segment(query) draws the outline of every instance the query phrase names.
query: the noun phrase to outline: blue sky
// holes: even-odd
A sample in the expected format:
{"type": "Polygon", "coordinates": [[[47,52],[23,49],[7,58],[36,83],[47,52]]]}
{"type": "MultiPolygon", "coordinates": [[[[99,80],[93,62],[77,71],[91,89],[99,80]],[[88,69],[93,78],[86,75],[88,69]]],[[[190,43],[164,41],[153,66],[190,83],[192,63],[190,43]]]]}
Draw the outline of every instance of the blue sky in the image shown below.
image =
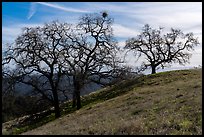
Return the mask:
{"type": "MultiPolygon", "coordinates": [[[[5,43],[10,42],[10,43],[14,42],[15,38],[21,33],[21,28],[25,27],[38,26],[42,25],[47,22],[55,20],[71,23],[75,23],[78,21],[79,17],[86,13],[98,13],[102,11],[107,11],[110,16],[114,18],[114,22],[113,27],[115,36],[119,42],[119,46],[124,47],[125,42],[128,38],[136,36],[140,32],[145,23],[151,24],[150,25],[155,28],[164,27],[167,32],[171,27],[181,29],[185,33],[189,32],[193,32],[195,36],[199,38],[201,45],[195,48],[195,50],[191,59],[191,63],[186,65],[185,67],[190,67],[197,66],[202,64],[202,2],[138,2],[2,2],[2,49],[5,50],[5,43]]],[[[130,54],[128,58],[130,65],[135,65],[134,57],[130,54]]],[[[172,69],[180,67],[178,64],[174,64],[171,68],[172,69]]]]}

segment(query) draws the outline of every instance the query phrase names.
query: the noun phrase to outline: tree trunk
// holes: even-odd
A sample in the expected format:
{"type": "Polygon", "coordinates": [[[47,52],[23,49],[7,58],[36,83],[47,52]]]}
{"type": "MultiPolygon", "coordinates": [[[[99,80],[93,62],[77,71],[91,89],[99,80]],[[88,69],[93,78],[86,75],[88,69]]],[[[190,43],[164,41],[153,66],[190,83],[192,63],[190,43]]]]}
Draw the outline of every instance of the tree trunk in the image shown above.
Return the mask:
{"type": "Polygon", "coordinates": [[[74,89],[73,95],[72,104],[72,108],[76,107],[76,92],[75,94],[76,91],[74,89]]]}
{"type": "Polygon", "coordinates": [[[55,118],[56,118],[60,117],[60,113],[59,102],[58,97],[57,90],[53,90],[54,102],[54,107],[55,111],[54,109],[55,113],[55,118]]]}
{"type": "Polygon", "coordinates": [[[59,118],[61,116],[60,113],[59,102],[55,102],[54,108],[55,106],[55,118],[59,118]]]}
{"type": "Polygon", "coordinates": [[[76,102],[75,102],[77,106],[77,109],[80,109],[81,108],[81,104],[80,93],[80,82],[79,81],[75,79],[74,82],[74,90],[75,98],[76,102]]]}
{"type": "Polygon", "coordinates": [[[152,68],[152,74],[155,74],[156,72],[156,67],[155,66],[151,66],[152,68]]]}
{"type": "Polygon", "coordinates": [[[76,92],[77,104],[77,110],[81,108],[81,101],[80,96],[80,92],[79,88],[76,92]]]}

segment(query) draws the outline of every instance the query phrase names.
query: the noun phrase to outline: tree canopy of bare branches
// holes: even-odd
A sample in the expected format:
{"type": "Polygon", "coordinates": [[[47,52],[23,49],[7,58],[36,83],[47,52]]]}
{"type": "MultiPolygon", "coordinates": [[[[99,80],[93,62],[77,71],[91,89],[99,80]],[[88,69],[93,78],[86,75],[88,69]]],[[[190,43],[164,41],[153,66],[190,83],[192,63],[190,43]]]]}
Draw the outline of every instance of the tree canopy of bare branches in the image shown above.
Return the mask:
{"type": "Polygon", "coordinates": [[[68,36],[71,41],[71,45],[69,44],[65,45],[64,56],[64,60],[65,64],[63,66],[65,67],[65,71],[67,75],[73,77],[73,84],[75,90],[73,96],[73,107],[77,106],[77,109],[81,108],[80,95],[80,91],[86,83],[93,82],[103,84],[105,79],[113,77],[118,71],[118,65],[120,62],[116,55],[118,51],[117,42],[114,40],[111,26],[113,22],[113,19],[109,17],[107,13],[98,14],[87,14],[81,17],[80,20],[75,29],[75,33],[74,31],[68,36]]]}
{"type": "Polygon", "coordinates": [[[42,27],[38,27],[24,28],[22,34],[17,37],[15,44],[10,46],[6,52],[6,56],[4,57],[3,66],[12,61],[14,62],[15,68],[12,72],[16,79],[22,83],[32,86],[36,92],[36,93],[40,93],[43,98],[48,100],[52,103],[55,108],[55,116],[58,117],[60,116],[59,105],[58,95],[59,87],[59,82],[62,76],[63,76],[62,71],[62,55],[61,53],[63,48],[61,45],[64,41],[65,37],[65,33],[70,29],[69,25],[65,23],[59,23],[55,21],[50,24],[46,24],[42,27]]]}
{"type": "Polygon", "coordinates": [[[56,118],[60,116],[59,100],[59,93],[60,91],[64,93],[64,89],[61,88],[60,83],[63,77],[66,76],[72,79],[74,88],[73,97],[73,108],[77,105],[77,109],[81,108],[80,92],[86,83],[93,82],[103,84],[105,79],[115,77],[119,71],[119,65],[120,61],[116,54],[119,50],[117,46],[117,43],[113,36],[112,27],[113,19],[109,17],[107,13],[96,14],[87,14],[81,17],[78,24],[74,25],[55,21],[48,23],[40,27],[29,27],[24,28],[22,34],[18,36],[14,44],[9,46],[4,55],[2,64],[5,68],[10,66],[12,62],[14,66],[12,70],[8,72],[4,71],[5,74],[8,74],[13,77],[17,81],[32,86],[36,94],[39,94],[43,98],[51,102],[55,109],[55,116],[56,118]]]}
{"type": "Polygon", "coordinates": [[[125,49],[128,49],[128,51],[133,51],[138,58],[139,58],[143,55],[145,57],[145,61],[142,62],[141,69],[145,69],[149,67],[151,67],[152,71],[152,74],[155,73],[157,68],[161,67],[163,68],[173,63],[179,63],[180,65],[184,65],[189,62],[191,55],[190,51],[194,49],[194,47],[198,45],[199,44],[198,40],[194,37],[193,33],[190,33],[184,34],[181,30],[172,28],[171,31],[165,34],[162,33],[163,28],[156,29],[152,29],[148,24],[146,24],[143,29],[141,33],[137,37],[128,39],[126,43],[125,49]]]}

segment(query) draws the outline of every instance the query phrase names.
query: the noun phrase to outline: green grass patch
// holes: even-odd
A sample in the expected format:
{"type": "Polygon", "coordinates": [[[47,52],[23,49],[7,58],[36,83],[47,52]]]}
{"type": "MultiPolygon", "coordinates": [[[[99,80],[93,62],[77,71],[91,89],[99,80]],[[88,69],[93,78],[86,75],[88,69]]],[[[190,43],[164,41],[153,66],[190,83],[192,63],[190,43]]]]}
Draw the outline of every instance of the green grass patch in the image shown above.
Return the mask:
{"type": "MultiPolygon", "coordinates": [[[[44,130],[50,130],[52,131],[47,133],[66,134],[170,134],[202,134],[202,93],[201,70],[180,70],[176,71],[162,72],[151,75],[141,76],[140,78],[124,81],[122,81],[116,85],[102,89],[94,93],[81,97],[82,108],[75,113],[76,108],[72,108],[72,103],[71,101],[61,105],[61,114],[63,116],[59,119],[64,119],[60,126],[56,126],[52,129],[41,129],[44,130]],[[68,114],[69,114],[69,117],[63,117],[68,114]],[[77,118],[75,121],[75,114],[77,118]],[[64,127],[62,131],[61,127],[64,127]],[[65,127],[70,127],[66,129],[65,127]]],[[[59,120],[54,118],[54,113],[51,114],[35,123],[21,127],[14,128],[12,131],[4,131],[4,134],[18,134],[35,128],[44,125],[44,124],[54,120],[57,122],[59,120]]]]}

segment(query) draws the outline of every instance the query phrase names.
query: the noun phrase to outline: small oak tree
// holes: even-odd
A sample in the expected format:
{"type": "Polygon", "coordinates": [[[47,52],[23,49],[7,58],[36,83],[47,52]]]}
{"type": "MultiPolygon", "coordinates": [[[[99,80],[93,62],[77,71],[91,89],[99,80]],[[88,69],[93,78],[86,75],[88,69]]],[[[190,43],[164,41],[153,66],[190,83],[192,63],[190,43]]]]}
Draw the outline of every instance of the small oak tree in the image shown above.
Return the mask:
{"type": "Polygon", "coordinates": [[[181,65],[188,63],[191,56],[191,54],[189,51],[193,50],[195,46],[199,44],[198,40],[194,37],[193,33],[190,33],[184,34],[181,30],[172,28],[170,32],[165,34],[162,34],[162,32],[163,28],[156,29],[152,29],[147,23],[144,27],[142,32],[137,37],[128,39],[126,43],[125,49],[128,49],[128,51],[133,51],[138,58],[140,58],[143,54],[145,57],[145,61],[142,62],[142,64],[141,69],[145,69],[151,66],[152,72],[153,73],[151,74],[156,73],[156,69],[160,67],[164,68],[166,64],[178,63],[181,65]]]}

